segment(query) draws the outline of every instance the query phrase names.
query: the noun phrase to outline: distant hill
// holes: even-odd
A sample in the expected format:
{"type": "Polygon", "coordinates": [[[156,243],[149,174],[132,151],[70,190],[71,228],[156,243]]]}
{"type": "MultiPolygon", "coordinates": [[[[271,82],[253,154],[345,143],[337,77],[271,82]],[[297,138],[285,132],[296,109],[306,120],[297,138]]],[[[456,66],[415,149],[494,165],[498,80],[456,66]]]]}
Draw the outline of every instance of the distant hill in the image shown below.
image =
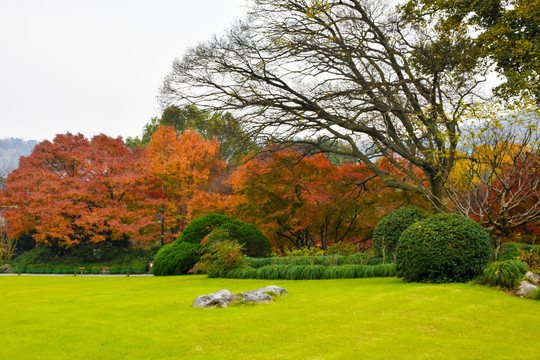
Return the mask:
{"type": "Polygon", "coordinates": [[[18,138],[7,138],[3,139],[0,139],[0,167],[2,167],[3,172],[9,172],[13,170],[18,167],[18,161],[21,156],[26,156],[30,154],[38,142],[34,140],[25,140],[18,138]]]}

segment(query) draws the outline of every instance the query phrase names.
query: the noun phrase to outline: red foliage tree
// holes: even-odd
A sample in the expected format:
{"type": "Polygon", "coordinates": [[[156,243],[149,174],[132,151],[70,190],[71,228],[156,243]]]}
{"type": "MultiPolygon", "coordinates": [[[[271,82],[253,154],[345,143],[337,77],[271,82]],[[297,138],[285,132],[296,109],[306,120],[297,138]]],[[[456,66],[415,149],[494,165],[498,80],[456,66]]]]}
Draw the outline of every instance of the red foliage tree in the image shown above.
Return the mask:
{"type": "Polygon", "coordinates": [[[32,233],[37,243],[51,243],[66,247],[76,244],[130,239],[139,242],[147,242],[154,238],[154,232],[148,232],[149,228],[154,222],[154,215],[157,208],[156,200],[149,196],[151,180],[142,160],[141,150],[134,153],[125,147],[121,138],[114,139],[104,135],[99,135],[89,140],[82,135],[68,134],[56,136],[53,142],[45,141],[36,146],[31,155],[21,158],[19,168],[9,175],[4,189],[0,194],[0,203],[4,206],[11,206],[2,215],[8,220],[11,236],[18,236],[24,233],[32,233]]]}

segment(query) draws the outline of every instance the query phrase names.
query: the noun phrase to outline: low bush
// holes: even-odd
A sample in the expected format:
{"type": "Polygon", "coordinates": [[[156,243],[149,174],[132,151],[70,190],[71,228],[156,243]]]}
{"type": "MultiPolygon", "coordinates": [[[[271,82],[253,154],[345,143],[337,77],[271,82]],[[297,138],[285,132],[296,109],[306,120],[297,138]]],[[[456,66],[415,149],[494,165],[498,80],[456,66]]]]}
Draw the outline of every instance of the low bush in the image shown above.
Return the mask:
{"type": "Polygon", "coordinates": [[[15,259],[15,263],[20,266],[31,264],[41,264],[50,262],[53,258],[50,248],[43,246],[38,246],[33,249],[25,252],[19,256],[15,259]]]}
{"type": "Polygon", "coordinates": [[[416,207],[411,206],[396,210],[381,219],[377,224],[374,230],[372,238],[373,249],[376,256],[381,258],[381,263],[389,262],[393,262],[395,258],[395,252],[398,240],[402,232],[411,225],[427,218],[428,214],[424,211],[416,207]]]}
{"type": "Polygon", "coordinates": [[[232,269],[246,264],[243,258],[242,251],[242,246],[235,241],[227,240],[211,243],[210,246],[201,257],[199,261],[195,265],[193,269],[195,273],[202,273],[207,274],[211,277],[223,277],[226,273],[232,269]]]}
{"type": "Polygon", "coordinates": [[[399,277],[403,277],[407,281],[452,282],[464,282],[470,280],[475,276],[482,274],[490,259],[491,245],[491,240],[482,227],[473,221],[463,216],[455,214],[436,214],[412,225],[403,232],[398,243],[396,264],[399,277]]]}
{"type": "Polygon", "coordinates": [[[334,254],[348,256],[355,253],[356,248],[356,244],[348,243],[338,242],[326,247],[328,248],[324,251],[325,255],[336,255],[334,254]]]}
{"type": "Polygon", "coordinates": [[[244,253],[249,256],[256,257],[268,256],[272,250],[270,242],[266,236],[254,225],[220,214],[208,214],[199,217],[191,221],[186,227],[177,241],[199,244],[214,231],[226,231],[231,239],[236,241],[240,244],[244,246],[244,253]]]}
{"type": "Polygon", "coordinates": [[[526,263],[518,260],[507,260],[503,261],[490,263],[484,271],[483,276],[484,282],[490,285],[503,287],[509,289],[516,287],[522,279],[529,267],[526,263]]]}
{"type": "Polygon", "coordinates": [[[517,259],[524,262],[529,266],[532,271],[536,271],[540,270],[540,252],[530,249],[529,251],[523,250],[521,250],[521,252],[517,259]]]}
{"type": "Polygon", "coordinates": [[[533,245],[521,243],[509,242],[507,243],[503,243],[499,248],[494,250],[494,258],[493,256],[494,261],[515,260],[521,255],[522,251],[528,252],[532,252],[540,255],[540,245],[533,245]]]}
{"type": "Polygon", "coordinates": [[[165,246],[155,255],[154,262],[152,269],[153,274],[158,276],[187,274],[190,269],[197,263],[200,257],[200,251],[201,245],[187,242],[173,242],[173,243],[165,246]]]}
{"type": "Polygon", "coordinates": [[[325,252],[321,249],[316,247],[310,247],[304,246],[306,247],[300,247],[302,248],[292,250],[288,255],[291,256],[303,257],[312,256],[323,256],[325,252]]]}
{"type": "Polygon", "coordinates": [[[345,264],[367,265],[372,255],[365,253],[358,253],[356,254],[352,254],[348,256],[335,254],[336,255],[308,256],[294,256],[272,257],[260,258],[246,257],[245,259],[248,265],[254,268],[259,268],[268,265],[313,265],[334,266],[347,265],[345,264]]]}

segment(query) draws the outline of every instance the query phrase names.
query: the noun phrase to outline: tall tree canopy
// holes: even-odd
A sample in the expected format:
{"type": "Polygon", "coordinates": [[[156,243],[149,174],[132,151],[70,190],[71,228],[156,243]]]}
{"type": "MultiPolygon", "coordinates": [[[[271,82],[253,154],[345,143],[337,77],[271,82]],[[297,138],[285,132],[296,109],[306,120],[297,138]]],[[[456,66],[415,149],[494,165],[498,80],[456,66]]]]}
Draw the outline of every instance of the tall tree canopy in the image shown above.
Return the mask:
{"type": "Polygon", "coordinates": [[[127,146],[132,148],[149,144],[152,136],[160,126],[169,126],[173,127],[177,134],[181,134],[187,130],[192,129],[208,140],[216,139],[220,145],[220,153],[223,160],[235,163],[239,162],[243,156],[255,150],[257,145],[250,139],[235,119],[230,113],[215,112],[211,113],[199,110],[195,105],[188,105],[181,108],[174,105],[166,107],[160,118],[154,117],[149,124],[145,125],[141,138],[137,137],[133,138],[129,137],[126,141],[127,146]]]}
{"type": "Polygon", "coordinates": [[[404,13],[409,19],[421,26],[426,23],[426,18],[437,21],[436,30],[442,33],[463,27],[474,42],[478,57],[490,58],[496,66],[497,71],[505,77],[506,81],[496,89],[501,95],[515,95],[524,92],[528,92],[539,102],[540,96],[540,0],[461,0],[457,1],[439,0],[409,0],[402,8],[404,13]]]}
{"type": "Polygon", "coordinates": [[[142,164],[140,151],[134,153],[125,147],[121,138],[114,139],[104,135],[99,135],[89,140],[82,135],[57,135],[52,142],[45,141],[37,145],[29,156],[21,158],[19,167],[8,176],[5,187],[0,193],[0,205],[9,207],[2,214],[8,220],[11,235],[19,236],[25,233],[33,233],[36,242],[68,247],[75,244],[122,240],[129,239],[140,242],[147,242],[154,239],[155,231],[146,231],[154,222],[154,217],[158,204],[149,194],[152,182],[146,167],[142,164]]]}
{"type": "Polygon", "coordinates": [[[245,128],[270,142],[289,141],[308,143],[322,151],[332,151],[333,141],[338,140],[348,144],[340,147],[342,154],[361,160],[389,186],[420,193],[440,209],[444,183],[454,164],[461,116],[480,80],[472,40],[460,29],[450,29],[443,34],[430,32],[430,26],[418,27],[399,20],[394,10],[381,2],[354,0],[255,0],[250,18],[237,24],[225,35],[193,48],[181,59],[176,61],[162,88],[161,99],[167,105],[192,102],[207,110],[233,110],[245,128]],[[380,169],[373,158],[386,156],[411,182],[380,169]]]}

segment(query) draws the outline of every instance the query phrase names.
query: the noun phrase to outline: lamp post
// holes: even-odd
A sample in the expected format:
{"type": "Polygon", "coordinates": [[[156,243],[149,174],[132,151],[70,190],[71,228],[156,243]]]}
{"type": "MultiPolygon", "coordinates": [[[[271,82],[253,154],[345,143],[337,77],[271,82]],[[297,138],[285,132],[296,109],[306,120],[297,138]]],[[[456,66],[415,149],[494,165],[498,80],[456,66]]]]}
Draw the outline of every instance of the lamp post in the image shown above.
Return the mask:
{"type": "Polygon", "coordinates": [[[159,210],[157,214],[156,219],[157,224],[161,224],[161,247],[165,246],[164,245],[164,216],[165,210],[164,203],[161,208],[159,210]]]}

